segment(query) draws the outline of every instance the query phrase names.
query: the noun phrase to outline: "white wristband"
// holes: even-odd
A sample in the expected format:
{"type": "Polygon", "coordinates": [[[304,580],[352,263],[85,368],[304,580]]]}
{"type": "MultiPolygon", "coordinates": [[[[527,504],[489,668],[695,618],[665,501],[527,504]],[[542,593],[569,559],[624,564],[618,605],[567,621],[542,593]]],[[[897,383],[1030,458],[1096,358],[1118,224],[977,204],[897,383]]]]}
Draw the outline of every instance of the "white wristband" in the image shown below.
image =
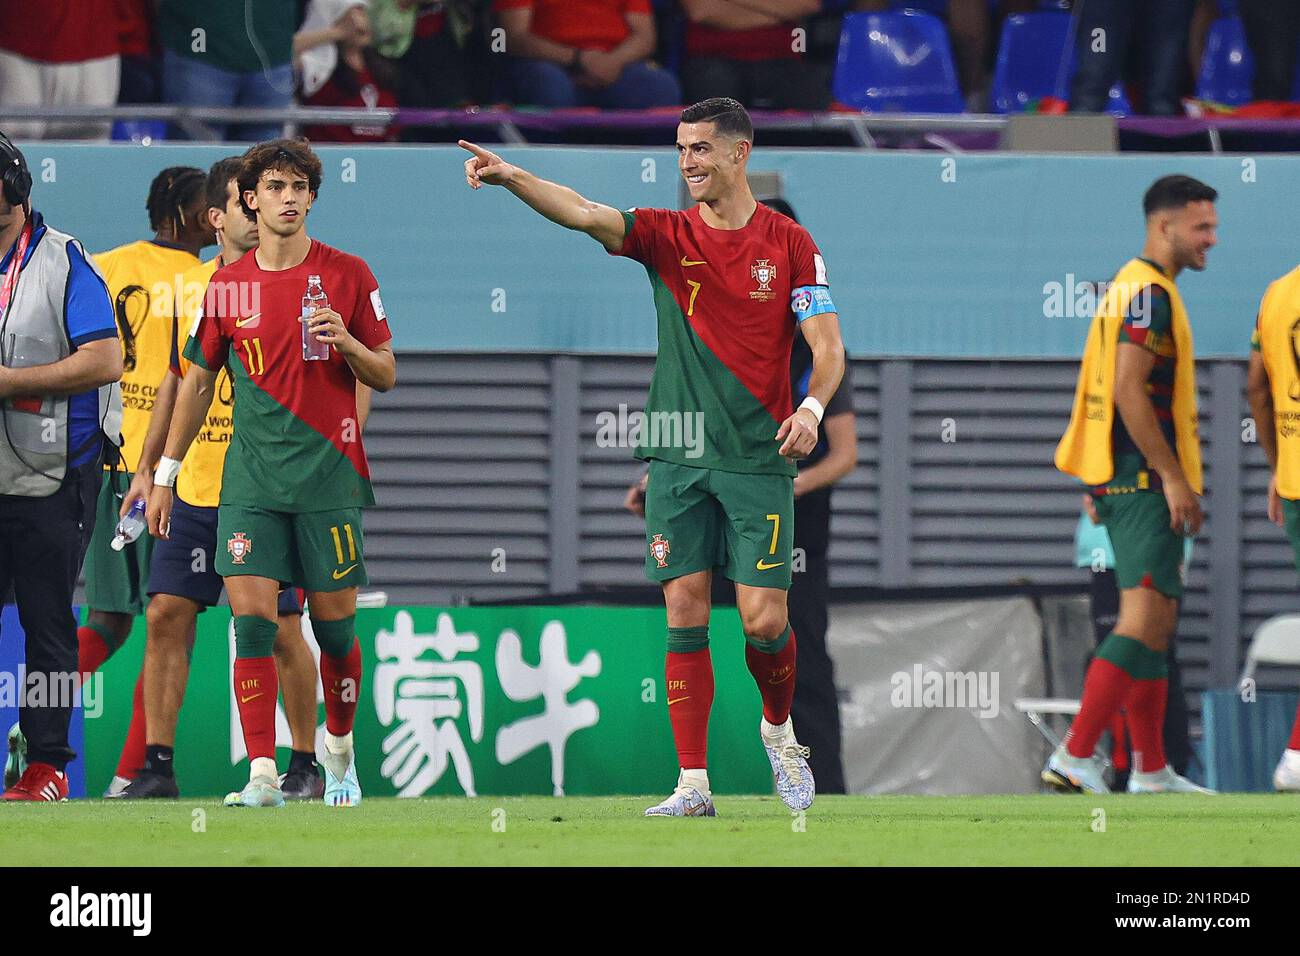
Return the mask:
{"type": "Polygon", "coordinates": [[[824,408],[820,402],[814,397],[809,394],[803,401],[799,407],[801,409],[806,408],[812,411],[820,425],[824,415],[824,408]]]}
{"type": "Polygon", "coordinates": [[[153,482],[155,486],[174,487],[181,464],[179,460],[162,456],[159,461],[154,473],[153,482]]]}

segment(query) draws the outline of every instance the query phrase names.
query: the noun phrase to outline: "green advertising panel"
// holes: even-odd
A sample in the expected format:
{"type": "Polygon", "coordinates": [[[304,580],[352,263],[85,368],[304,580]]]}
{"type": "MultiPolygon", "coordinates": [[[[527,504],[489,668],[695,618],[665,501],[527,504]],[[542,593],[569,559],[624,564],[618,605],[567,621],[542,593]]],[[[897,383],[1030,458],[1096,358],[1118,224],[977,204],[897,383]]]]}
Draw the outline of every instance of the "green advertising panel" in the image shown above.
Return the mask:
{"type": "MultiPolygon", "coordinates": [[[[365,667],[355,730],[358,771],[365,793],[376,796],[561,794],[590,795],[667,793],[675,785],[677,770],[663,684],[665,630],[663,608],[523,607],[501,608],[391,608],[358,610],[356,622],[365,667]]],[[[247,781],[247,761],[232,694],[233,635],[228,607],[202,613],[176,743],[176,774],[183,795],[222,795],[247,781]]],[[[761,699],[744,662],[744,640],[734,608],[715,612],[710,627],[717,689],[710,727],[710,779],[719,793],[771,793],[771,774],[758,737],[761,699]]],[[[125,647],[105,665],[104,715],[86,722],[87,791],[100,794],[114,773],[130,716],[132,695],[144,647],[143,619],[125,647]]],[[[276,715],[280,770],[287,768],[290,737],[282,711],[276,715]]],[[[318,705],[317,751],[324,731],[324,704],[318,705]]],[[[303,626],[313,653],[318,653],[307,618],[303,626]]]]}

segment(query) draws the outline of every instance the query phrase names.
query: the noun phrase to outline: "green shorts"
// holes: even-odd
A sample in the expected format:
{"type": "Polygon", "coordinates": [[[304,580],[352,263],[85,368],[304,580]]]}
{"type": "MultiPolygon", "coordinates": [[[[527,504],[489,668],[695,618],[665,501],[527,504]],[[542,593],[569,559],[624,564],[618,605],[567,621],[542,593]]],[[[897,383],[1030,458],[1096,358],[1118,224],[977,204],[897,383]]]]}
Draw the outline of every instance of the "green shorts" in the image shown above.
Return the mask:
{"type": "Polygon", "coordinates": [[[330,592],[368,583],[363,553],[362,513],[358,508],[302,513],[279,512],[248,506],[223,504],[218,507],[216,570],[223,577],[251,575],[274,579],[284,586],[296,585],[311,591],[330,592]]]}
{"type": "Polygon", "coordinates": [[[1168,597],[1179,598],[1183,595],[1184,537],[1171,530],[1169,508],[1162,492],[1142,490],[1129,493],[1100,496],[1095,499],[1098,517],[1106,529],[1114,551],[1116,580],[1118,588],[1148,587],[1168,597]]]}
{"type": "Polygon", "coordinates": [[[791,583],[794,511],[793,478],[781,475],[735,473],[651,460],[645,500],[647,550],[646,575],[657,583],[716,567],[731,580],[740,584],[789,590],[791,583]]]}
{"type": "Polygon", "coordinates": [[[137,615],[141,614],[148,602],[147,587],[155,540],[146,530],[139,538],[119,552],[111,549],[110,544],[119,521],[120,497],[129,489],[131,476],[123,471],[105,472],[96,503],[95,524],[84,561],[85,603],[89,610],[137,615]]]}
{"type": "Polygon", "coordinates": [[[1284,529],[1292,546],[1296,569],[1300,573],[1300,502],[1282,498],[1282,505],[1284,521],[1284,529]]]}

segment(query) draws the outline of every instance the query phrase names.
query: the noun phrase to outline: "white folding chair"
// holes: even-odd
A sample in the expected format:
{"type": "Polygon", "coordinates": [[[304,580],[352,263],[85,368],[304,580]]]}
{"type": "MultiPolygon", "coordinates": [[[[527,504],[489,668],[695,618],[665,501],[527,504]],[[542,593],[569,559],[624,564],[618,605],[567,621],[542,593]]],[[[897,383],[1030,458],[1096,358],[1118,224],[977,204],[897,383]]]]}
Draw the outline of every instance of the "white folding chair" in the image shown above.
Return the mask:
{"type": "Polygon", "coordinates": [[[1062,742],[1052,729],[1046,717],[1053,715],[1073,716],[1078,714],[1081,704],[1079,699],[1054,699],[1021,698],[1014,700],[1014,707],[1025,714],[1051,746],[1054,751],[1062,742]]]}
{"type": "Polygon", "coordinates": [[[1252,679],[1258,664],[1278,665],[1300,665],[1300,614],[1287,614],[1272,617],[1261,624],[1253,635],[1242,674],[1238,684],[1239,689],[1252,679]]]}

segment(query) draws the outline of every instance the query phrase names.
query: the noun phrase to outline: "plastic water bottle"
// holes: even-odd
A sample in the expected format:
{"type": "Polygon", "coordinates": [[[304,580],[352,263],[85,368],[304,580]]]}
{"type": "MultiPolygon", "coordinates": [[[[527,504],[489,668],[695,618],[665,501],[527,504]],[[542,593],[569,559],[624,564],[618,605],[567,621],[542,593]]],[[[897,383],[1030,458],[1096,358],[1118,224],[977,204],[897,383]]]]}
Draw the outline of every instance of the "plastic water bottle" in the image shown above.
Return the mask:
{"type": "Polygon", "coordinates": [[[308,288],[302,299],[302,309],[301,314],[303,359],[307,361],[328,360],[330,356],[330,344],[319,340],[316,335],[309,331],[311,317],[319,309],[329,308],[329,301],[321,286],[321,278],[317,275],[310,275],[308,279],[308,288]]]}
{"type": "Polygon", "coordinates": [[[147,527],[145,516],[146,501],[141,497],[135,501],[126,515],[121,518],[116,527],[114,535],[110,543],[111,548],[116,551],[122,551],[127,544],[135,542],[147,527]]]}

